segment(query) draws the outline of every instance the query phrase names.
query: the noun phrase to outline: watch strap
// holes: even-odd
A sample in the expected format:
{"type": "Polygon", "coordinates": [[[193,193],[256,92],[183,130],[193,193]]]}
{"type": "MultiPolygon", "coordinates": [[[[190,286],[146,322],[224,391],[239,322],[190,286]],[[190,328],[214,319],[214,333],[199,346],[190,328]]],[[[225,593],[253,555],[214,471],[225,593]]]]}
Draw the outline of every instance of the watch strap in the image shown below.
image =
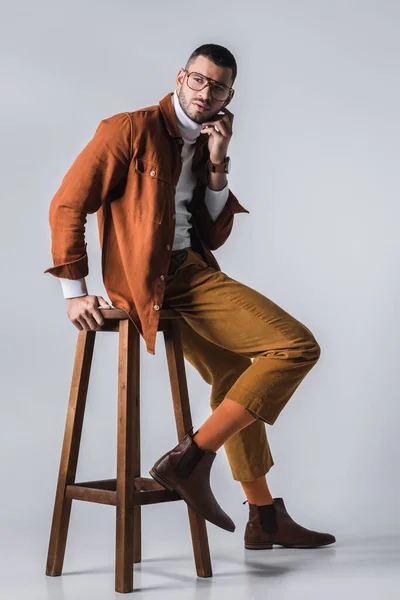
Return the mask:
{"type": "Polygon", "coordinates": [[[213,163],[209,158],[208,163],[208,167],[210,172],[223,173],[228,173],[228,170],[229,156],[226,156],[223,163],[213,163]]]}

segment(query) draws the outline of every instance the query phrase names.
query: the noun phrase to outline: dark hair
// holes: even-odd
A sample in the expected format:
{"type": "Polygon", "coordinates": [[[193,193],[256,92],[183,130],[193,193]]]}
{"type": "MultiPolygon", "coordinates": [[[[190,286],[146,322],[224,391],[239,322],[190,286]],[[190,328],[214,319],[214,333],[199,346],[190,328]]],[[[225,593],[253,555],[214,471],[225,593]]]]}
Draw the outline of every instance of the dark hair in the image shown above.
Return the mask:
{"type": "Polygon", "coordinates": [[[226,48],[217,44],[203,44],[194,50],[190,56],[185,66],[187,70],[193,61],[199,56],[204,56],[218,66],[231,68],[232,74],[232,86],[236,78],[237,72],[237,63],[232,53],[226,48]]]}

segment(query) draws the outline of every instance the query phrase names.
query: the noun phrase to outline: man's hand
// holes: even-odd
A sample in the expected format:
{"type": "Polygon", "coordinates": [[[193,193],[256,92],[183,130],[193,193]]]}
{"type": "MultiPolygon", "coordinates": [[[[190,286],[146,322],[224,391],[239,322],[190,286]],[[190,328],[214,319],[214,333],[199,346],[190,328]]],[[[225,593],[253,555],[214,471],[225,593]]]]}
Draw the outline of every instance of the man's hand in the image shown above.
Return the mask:
{"type": "Polygon", "coordinates": [[[228,150],[228,146],[232,136],[233,131],[232,130],[234,114],[225,107],[220,110],[225,113],[222,115],[218,115],[212,120],[202,123],[206,126],[199,133],[209,134],[208,146],[210,154],[211,161],[215,163],[223,162],[228,150]]]}
{"type": "Polygon", "coordinates": [[[104,319],[99,309],[99,308],[113,308],[101,296],[91,295],[82,296],[71,298],[67,298],[67,314],[69,318],[78,330],[99,330],[104,323],[104,319]]]}

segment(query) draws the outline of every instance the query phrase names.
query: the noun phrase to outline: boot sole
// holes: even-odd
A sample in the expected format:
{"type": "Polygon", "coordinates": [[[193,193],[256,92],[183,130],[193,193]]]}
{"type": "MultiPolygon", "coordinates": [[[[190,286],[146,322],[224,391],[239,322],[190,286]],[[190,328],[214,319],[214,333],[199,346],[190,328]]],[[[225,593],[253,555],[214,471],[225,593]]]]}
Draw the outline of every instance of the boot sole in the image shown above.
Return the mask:
{"type": "Polygon", "coordinates": [[[309,545],[293,545],[279,544],[278,542],[274,544],[245,544],[245,548],[248,549],[272,549],[274,545],[281,546],[287,548],[309,549],[325,546],[335,542],[331,542],[327,544],[309,545]]]}
{"type": "Polygon", "coordinates": [[[228,528],[224,527],[219,523],[213,521],[200,512],[200,511],[189,502],[187,500],[180,492],[175,489],[171,483],[166,480],[152,467],[149,472],[152,477],[161,485],[170,491],[174,492],[183,500],[184,500],[187,505],[199,515],[206,520],[223,529],[232,533],[235,529],[228,528]]]}

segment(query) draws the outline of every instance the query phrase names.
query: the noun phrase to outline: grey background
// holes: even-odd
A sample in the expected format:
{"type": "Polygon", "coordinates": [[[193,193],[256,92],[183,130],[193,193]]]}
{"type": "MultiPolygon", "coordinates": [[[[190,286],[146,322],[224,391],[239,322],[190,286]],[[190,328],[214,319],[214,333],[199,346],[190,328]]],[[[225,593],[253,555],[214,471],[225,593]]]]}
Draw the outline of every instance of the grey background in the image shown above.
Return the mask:
{"type": "MultiPolygon", "coordinates": [[[[77,333],[68,318],[59,280],[43,271],[51,265],[48,207],[65,173],[104,117],[154,104],[175,87],[176,74],[194,48],[207,41],[226,45],[239,63],[235,97],[228,108],[235,114],[229,185],[250,214],[237,214],[231,238],[215,254],[223,271],[269,297],[310,328],[323,349],[320,360],[300,386],[274,426],[267,429],[275,464],[267,477],[273,496],[282,496],[295,520],[310,528],[334,532],[339,542],[384,536],[390,546],[399,534],[399,394],[398,390],[399,206],[399,29],[400,7],[396,1],[305,1],[205,3],[80,1],[56,2],[43,1],[2,3],[0,96],[2,211],[2,326],[0,460],[0,548],[4,590],[28,590],[28,581],[16,573],[37,573],[37,597],[64,597],[62,589],[43,576],[77,333]],[[26,559],[22,570],[11,561],[26,559]]],[[[79,480],[114,477],[116,437],[117,335],[109,333],[97,336],[78,474],[79,480]]],[[[147,353],[142,339],[142,472],[145,477],[157,458],[177,443],[162,334],[158,334],[155,356],[147,353]]],[[[71,572],[104,565],[108,589],[113,590],[114,512],[112,508],[80,503],[74,504],[65,567],[71,572]]],[[[181,503],[143,508],[144,556],[172,555],[167,569],[174,571],[176,554],[188,561],[189,581],[194,575],[186,510],[181,503]]],[[[233,480],[222,448],[212,471],[212,486],[217,499],[238,525],[234,535],[208,525],[211,548],[238,548],[240,553],[248,510],[240,484],[233,480]]],[[[187,372],[194,426],[198,427],[209,415],[209,387],[187,362],[187,372]]],[[[90,268],[88,291],[108,298],[102,284],[96,216],[88,216],[87,237],[90,268]]],[[[70,576],[61,585],[78,586],[70,576]]]]}

